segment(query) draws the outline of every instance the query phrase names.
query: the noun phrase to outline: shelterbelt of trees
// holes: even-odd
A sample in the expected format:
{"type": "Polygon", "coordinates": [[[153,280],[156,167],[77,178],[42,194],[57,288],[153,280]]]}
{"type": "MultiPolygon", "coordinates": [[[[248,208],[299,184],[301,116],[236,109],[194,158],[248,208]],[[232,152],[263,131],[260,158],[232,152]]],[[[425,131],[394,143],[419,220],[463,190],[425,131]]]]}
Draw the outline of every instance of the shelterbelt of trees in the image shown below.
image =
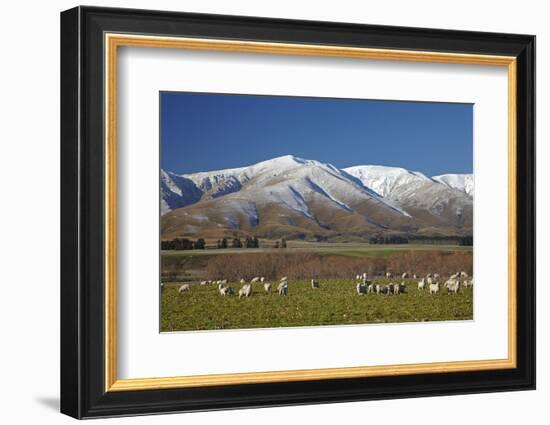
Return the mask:
{"type": "MultiPolygon", "coordinates": [[[[207,248],[205,240],[202,237],[196,240],[192,240],[185,238],[178,238],[171,240],[165,240],[161,241],[161,250],[190,250],[205,249],[207,248]]],[[[260,244],[257,237],[246,237],[244,242],[239,238],[230,239],[226,238],[221,239],[216,242],[215,248],[220,249],[230,248],[259,248],[260,244]]],[[[286,248],[287,246],[286,240],[284,238],[275,242],[275,248],[286,248]]],[[[209,248],[214,248],[213,246],[209,248]]]]}

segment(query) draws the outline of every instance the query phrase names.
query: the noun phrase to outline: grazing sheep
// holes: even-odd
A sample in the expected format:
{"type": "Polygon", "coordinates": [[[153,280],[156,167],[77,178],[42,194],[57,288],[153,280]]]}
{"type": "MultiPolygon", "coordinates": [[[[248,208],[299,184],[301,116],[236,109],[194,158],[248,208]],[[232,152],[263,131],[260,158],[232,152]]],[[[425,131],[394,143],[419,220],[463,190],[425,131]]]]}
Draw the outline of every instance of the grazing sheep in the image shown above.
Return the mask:
{"type": "Polygon", "coordinates": [[[206,281],[202,281],[201,280],[200,285],[203,286],[207,285],[208,282],[206,281]]]}
{"type": "Polygon", "coordinates": [[[213,281],[212,280],[208,280],[207,283],[209,284],[213,284],[213,281]]]}
{"type": "Polygon", "coordinates": [[[181,285],[178,290],[178,293],[181,294],[184,292],[189,292],[190,290],[190,284],[186,283],[181,285]]]}
{"type": "Polygon", "coordinates": [[[221,284],[225,286],[226,285],[228,281],[227,279],[224,279],[220,281],[221,284]]]}
{"type": "Polygon", "coordinates": [[[271,292],[271,288],[272,284],[268,282],[269,283],[264,283],[264,290],[266,293],[270,293],[271,292]]]}
{"type": "Polygon", "coordinates": [[[434,282],[429,284],[429,289],[430,295],[435,294],[437,294],[439,291],[439,282],[434,282]]]}
{"type": "Polygon", "coordinates": [[[401,277],[403,279],[404,279],[408,278],[409,274],[408,272],[404,272],[401,277]]]}
{"type": "Polygon", "coordinates": [[[243,297],[241,296],[250,297],[252,293],[252,285],[250,283],[243,285],[243,286],[238,292],[239,298],[243,297]]]}
{"type": "Polygon", "coordinates": [[[280,281],[281,282],[288,281],[288,278],[289,277],[285,276],[281,278],[280,281]]]}
{"type": "Polygon", "coordinates": [[[389,279],[392,277],[392,273],[390,272],[386,272],[385,275],[386,278],[389,279]]]}
{"type": "Polygon", "coordinates": [[[365,284],[361,283],[358,283],[356,286],[356,291],[358,295],[362,295],[368,292],[368,288],[365,284]]]}
{"type": "Polygon", "coordinates": [[[250,283],[255,283],[260,281],[260,277],[253,277],[255,278],[251,279],[250,283]]]}
{"type": "Polygon", "coordinates": [[[418,282],[418,290],[424,290],[426,282],[426,280],[427,279],[423,278],[418,282]]]}
{"type": "Polygon", "coordinates": [[[224,296],[228,296],[233,294],[233,291],[231,287],[227,287],[220,283],[219,285],[218,283],[218,289],[221,295],[224,296]]]}
{"type": "Polygon", "coordinates": [[[399,284],[394,284],[393,289],[393,291],[394,295],[398,295],[404,293],[406,293],[406,286],[404,282],[403,282],[399,284]]]}
{"type": "Polygon", "coordinates": [[[314,288],[320,288],[320,283],[318,279],[312,279],[311,282],[311,287],[314,288]]]}
{"type": "Polygon", "coordinates": [[[285,280],[280,283],[278,287],[278,294],[281,295],[288,295],[288,282],[285,280]]]}
{"type": "Polygon", "coordinates": [[[452,294],[457,294],[459,290],[460,286],[460,280],[458,279],[449,279],[444,284],[447,289],[448,293],[449,294],[454,293],[452,294]]]}
{"type": "Polygon", "coordinates": [[[389,295],[390,290],[389,285],[377,285],[377,294],[385,294],[389,295]]]}

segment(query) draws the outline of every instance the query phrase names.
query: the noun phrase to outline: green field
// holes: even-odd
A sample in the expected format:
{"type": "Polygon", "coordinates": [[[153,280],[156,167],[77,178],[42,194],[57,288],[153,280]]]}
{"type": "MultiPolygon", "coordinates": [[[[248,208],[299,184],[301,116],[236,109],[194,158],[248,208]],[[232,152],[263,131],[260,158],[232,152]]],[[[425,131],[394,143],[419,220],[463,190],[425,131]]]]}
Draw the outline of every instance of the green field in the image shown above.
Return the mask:
{"type": "MultiPolygon", "coordinates": [[[[398,295],[356,294],[356,282],[351,279],[321,279],[321,288],[311,289],[308,280],[289,281],[289,296],[279,296],[274,289],[269,295],[264,292],[261,284],[254,284],[254,294],[248,298],[234,296],[222,297],[219,293],[216,285],[204,285],[192,284],[190,291],[179,295],[178,289],[179,284],[167,282],[162,292],[161,301],[161,332],[174,331],[259,328],[380,323],[413,322],[459,320],[471,320],[473,316],[473,292],[471,288],[463,289],[456,295],[448,295],[442,285],[439,294],[432,295],[426,290],[418,292],[415,280],[406,280],[407,293],[398,295]]],[[[236,293],[241,285],[235,283],[231,285],[236,293]]],[[[375,279],[379,283],[390,283],[384,279],[375,279]]]]}

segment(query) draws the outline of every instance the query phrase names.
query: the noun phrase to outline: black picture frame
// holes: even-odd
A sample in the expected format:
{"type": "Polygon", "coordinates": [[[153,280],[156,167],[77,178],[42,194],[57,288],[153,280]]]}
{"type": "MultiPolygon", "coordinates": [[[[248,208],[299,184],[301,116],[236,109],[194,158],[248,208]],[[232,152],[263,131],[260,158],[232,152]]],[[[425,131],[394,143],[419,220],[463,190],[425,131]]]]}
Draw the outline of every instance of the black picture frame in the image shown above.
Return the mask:
{"type": "Polygon", "coordinates": [[[81,418],[306,404],[535,389],[535,37],[531,35],[489,33],[260,18],[90,7],[77,7],[61,13],[61,352],[61,412],[76,418],[81,418]],[[105,32],[130,33],[305,44],[513,56],[517,58],[517,353],[517,367],[512,369],[288,382],[132,391],[105,392],[104,296],[104,159],[104,36],[105,32]]]}

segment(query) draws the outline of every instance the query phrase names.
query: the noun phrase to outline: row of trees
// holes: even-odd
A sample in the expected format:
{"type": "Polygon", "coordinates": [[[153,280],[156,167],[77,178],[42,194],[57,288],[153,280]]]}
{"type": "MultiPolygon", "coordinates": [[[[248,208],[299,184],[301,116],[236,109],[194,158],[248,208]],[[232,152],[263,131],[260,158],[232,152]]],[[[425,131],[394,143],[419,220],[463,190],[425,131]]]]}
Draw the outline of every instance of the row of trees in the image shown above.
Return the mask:
{"type": "Polygon", "coordinates": [[[450,245],[473,246],[473,236],[450,236],[428,237],[417,236],[407,237],[395,235],[389,236],[374,236],[369,239],[369,244],[410,244],[408,243],[417,244],[439,244],[450,245]]]}
{"type": "Polygon", "coordinates": [[[184,250],[201,249],[205,249],[206,244],[204,239],[200,238],[195,241],[189,239],[183,238],[177,238],[172,240],[166,241],[165,240],[161,241],[161,250],[184,250]]]}
{"type": "MultiPolygon", "coordinates": [[[[259,248],[259,241],[257,237],[246,237],[244,244],[240,238],[233,238],[231,242],[231,248],[259,248]]],[[[217,248],[220,249],[229,248],[229,242],[227,238],[222,239],[217,241],[217,248]]]]}
{"type": "MultiPolygon", "coordinates": [[[[195,241],[184,238],[177,238],[175,239],[166,241],[166,240],[161,241],[161,250],[181,250],[204,249],[207,247],[204,239],[200,238],[195,241]]],[[[247,236],[243,241],[237,237],[230,240],[227,237],[216,241],[216,248],[220,249],[233,248],[259,248],[260,246],[258,238],[254,236],[254,237],[247,236]]],[[[275,241],[275,248],[287,248],[287,242],[285,238],[275,241]]]]}

